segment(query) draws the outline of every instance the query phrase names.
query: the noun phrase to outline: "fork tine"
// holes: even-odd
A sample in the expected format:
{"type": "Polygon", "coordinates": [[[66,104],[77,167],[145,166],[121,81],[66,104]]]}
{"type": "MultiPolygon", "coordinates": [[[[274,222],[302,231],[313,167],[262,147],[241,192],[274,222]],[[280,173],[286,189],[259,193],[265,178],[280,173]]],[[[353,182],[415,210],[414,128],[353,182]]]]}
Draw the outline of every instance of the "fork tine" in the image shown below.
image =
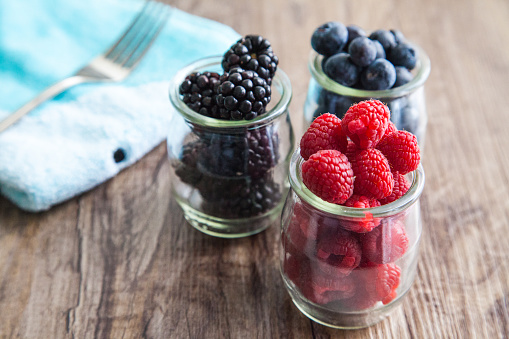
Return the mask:
{"type": "Polygon", "coordinates": [[[150,21],[147,29],[142,34],[141,29],[136,39],[133,39],[131,44],[129,45],[130,49],[129,51],[126,50],[124,54],[124,60],[120,62],[124,67],[131,68],[135,67],[149,49],[163,28],[170,14],[169,6],[159,3],[158,9],[156,11],[156,17],[150,21]]]}
{"type": "MultiPolygon", "coordinates": [[[[154,39],[160,31],[169,14],[168,6],[157,1],[151,0],[147,0],[141,10],[123,34],[111,48],[103,54],[105,58],[122,66],[127,67],[132,67],[136,65],[136,62],[131,62],[129,66],[126,65],[127,62],[142,42],[148,37],[151,42],[154,39]],[[159,18],[155,19],[154,14],[159,18]]],[[[150,44],[146,45],[147,50],[150,44]]],[[[144,55],[141,53],[140,57],[144,55]]]]}

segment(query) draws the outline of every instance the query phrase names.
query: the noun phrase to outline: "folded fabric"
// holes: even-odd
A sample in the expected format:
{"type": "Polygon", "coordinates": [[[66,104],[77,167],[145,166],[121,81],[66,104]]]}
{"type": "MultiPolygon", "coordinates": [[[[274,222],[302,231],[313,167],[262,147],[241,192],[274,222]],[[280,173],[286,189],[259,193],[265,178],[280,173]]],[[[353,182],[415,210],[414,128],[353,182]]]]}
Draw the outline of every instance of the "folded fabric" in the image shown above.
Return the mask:
{"type": "MultiPolygon", "coordinates": [[[[135,162],[165,139],[173,115],[168,96],[168,87],[174,73],[186,64],[203,57],[222,54],[240,36],[228,26],[173,9],[168,22],[148,53],[127,80],[116,84],[91,84],[76,86],[31,112],[16,124],[0,134],[0,193],[26,211],[41,211],[86,191],[111,178],[121,170],[135,162]]],[[[0,0],[0,119],[2,119],[51,84],[70,75],[108,47],[116,39],[143,6],[143,2],[136,0],[45,1],[37,0],[12,1],[0,0]]]]}

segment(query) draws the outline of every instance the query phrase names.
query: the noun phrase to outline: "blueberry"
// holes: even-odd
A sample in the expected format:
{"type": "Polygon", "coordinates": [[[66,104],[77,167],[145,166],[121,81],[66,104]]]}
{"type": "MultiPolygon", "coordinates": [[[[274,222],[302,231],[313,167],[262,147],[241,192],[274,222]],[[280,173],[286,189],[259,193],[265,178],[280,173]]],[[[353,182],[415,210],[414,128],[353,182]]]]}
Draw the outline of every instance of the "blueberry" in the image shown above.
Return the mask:
{"type": "Polygon", "coordinates": [[[409,82],[413,79],[413,74],[405,67],[401,66],[397,66],[395,67],[396,73],[396,81],[393,87],[398,87],[403,85],[409,82]]]}
{"type": "Polygon", "coordinates": [[[392,29],[390,31],[394,36],[397,44],[398,44],[405,41],[406,40],[402,32],[398,30],[392,29]]]}
{"type": "Polygon", "coordinates": [[[377,59],[384,59],[386,58],[386,54],[384,49],[380,42],[376,40],[372,40],[375,46],[377,51],[376,58],[377,59]]]}
{"type": "Polygon", "coordinates": [[[375,60],[377,53],[377,49],[373,41],[366,37],[356,37],[350,44],[348,50],[351,60],[356,64],[361,67],[365,67],[371,64],[375,60]]]}
{"type": "Polygon", "coordinates": [[[339,95],[334,93],[330,93],[329,112],[336,115],[338,118],[342,119],[344,116],[346,112],[354,103],[354,102],[350,97],[339,95]]]}
{"type": "Polygon", "coordinates": [[[402,111],[405,107],[407,103],[406,97],[401,97],[403,98],[398,98],[394,99],[387,103],[388,106],[390,111],[390,119],[394,124],[398,130],[402,128],[402,123],[401,119],[402,111]]]}
{"type": "Polygon", "coordinates": [[[369,37],[370,39],[379,41],[385,49],[386,53],[392,48],[396,46],[396,40],[393,34],[386,30],[380,29],[371,33],[369,37]]]}
{"type": "Polygon", "coordinates": [[[383,90],[391,88],[394,84],[396,80],[396,74],[394,66],[390,62],[385,59],[376,59],[372,64],[367,67],[361,75],[361,82],[365,89],[370,90],[383,90]]]}
{"type": "Polygon", "coordinates": [[[407,43],[400,43],[389,51],[387,58],[390,61],[396,66],[403,66],[410,70],[414,68],[417,62],[417,53],[415,49],[411,45],[407,43]]]}
{"type": "Polygon", "coordinates": [[[325,56],[330,56],[340,52],[347,42],[348,38],[348,30],[342,23],[338,22],[327,22],[316,29],[313,34],[311,38],[311,45],[314,50],[318,53],[325,56]]]}
{"type": "Polygon", "coordinates": [[[417,136],[419,124],[419,113],[417,109],[410,105],[408,105],[402,110],[401,115],[401,129],[405,130],[417,136]]]}
{"type": "Polygon", "coordinates": [[[348,27],[347,25],[348,36],[347,47],[355,38],[360,37],[364,37],[366,36],[366,32],[361,28],[357,26],[353,25],[349,25],[348,27]]]}
{"type": "Polygon", "coordinates": [[[324,72],[333,80],[344,86],[351,86],[355,84],[358,80],[361,68],[354,63],[352,61],[347,53],[339,53],[328,58],[327,62],[325,64],[324,72]]]}

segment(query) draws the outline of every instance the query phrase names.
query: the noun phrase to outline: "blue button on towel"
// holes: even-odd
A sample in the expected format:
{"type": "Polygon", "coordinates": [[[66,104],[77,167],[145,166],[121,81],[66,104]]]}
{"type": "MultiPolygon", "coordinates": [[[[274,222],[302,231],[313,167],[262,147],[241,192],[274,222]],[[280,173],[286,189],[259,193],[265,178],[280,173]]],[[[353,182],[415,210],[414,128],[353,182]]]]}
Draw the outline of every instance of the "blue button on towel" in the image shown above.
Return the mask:
{"type": "MultiPolygon", "coordinates": [[[[228,26],[173,9],[169,21],[150,50],[134,72],[123,83],[81,85],[70,90],[39,107],[0,135],[0,193],[24,210],[41,211],[90,189],[112,177],[122,169],[132,164],[164,140],[172,117],[172,111],[168,96],[168,88],[172,75],[183,66],[202,57],[222,54],[240,36],[228,26]]],[[[128,0],[52,1],[28,0],[20,1],[0,0],[0,120],[51,84],[73,73],[110,45],[126,27],[143,5],[141,1],[128,0]]]]}

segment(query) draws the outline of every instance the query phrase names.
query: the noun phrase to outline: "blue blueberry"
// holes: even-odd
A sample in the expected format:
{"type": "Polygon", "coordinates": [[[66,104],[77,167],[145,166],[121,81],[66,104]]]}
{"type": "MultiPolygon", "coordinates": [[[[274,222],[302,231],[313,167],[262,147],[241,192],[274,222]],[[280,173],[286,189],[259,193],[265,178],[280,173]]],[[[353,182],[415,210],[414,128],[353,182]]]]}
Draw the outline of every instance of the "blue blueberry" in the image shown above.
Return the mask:
{"type": "Polygon", "coordinates": [[[314,50],[318,53],[325,56],[330,56],[340,52],[346,44],[348,39],[348,30],[342,23],[338,22],[327,22],[316,29],[313,34],[311,38],[311,45],[314,50]]]}
{"type": "Polygon", "coordinates": [[[357,26],[353,25],[349,25],[348,27],[347,25],[348,36],[347,47],[355,38],[360,37],[366,37],[366,32],[361,28],[357,26]]]}
{"type": "Polygon", "coordinates": [[[406,43],[400,43],[389,51],[387,55],[387,59],[392,62],[396,66],[401,66],[405,67],[410,70],[414,68],[417,62],[417,52],[410,44],[406,43]]]}
{"type": "Polygon", "coordinates": [[[372,40],[375,46],[377,51],[376,58],[377,59],[385,59],[386,57],[385,49],[383,47],[380,42],[376,40],[372,40]]]}
{"type": "Polygon", "coordinates": [[[389,31],[381,29],[380,29],[371,33],[369,37],[370,39],[379,41],[382,45],[387,53],[389,50],[397,45],[396,40],[393,34],[389,31]]]}
{"type": "Polygon", "coordinates": [[[405,42],[406,39],[401,31],[393,29],[390,30],[390,31],[394,36],[397,44],[402,43],[400,42],[405,42]]]}
{"type": "Polygon", "coordinates": [[[322,89],[319,96],[317,101],[318,107],[315,111],[314,118],[324,113],[330,113],[335,115],[342,119],[347,110],[354,104],[354,101],[349,97],[344,96],[328,91],[322,89]]]}
{"type": "Polygon", "coordinates": [[[405,67],[401,66],[397,66],[395,67],[396,73],[396,81],[393,87],[398,87],[403,85],[409,82],[414,78],[413,74],[405,67]]]}
{"type": "Polygon", "coordinates": [[[390,62],[385,59],[376,59],[373,63],[366,68],[361,75],[361,81],[364,88],[368,90],[383,90],[391,88],[394,84],[396,80],[396,72],[394,66],[390,62]]]}
{"type": "Polygon", "coordinates": [[[324,73],[328,76],[333,80],[344,86],[351,86],[355,84],[359,78],[361,68],[352,61],[347,53],[339,53],[328,58],[327,62],[325,64],[324,73]]]}
{"type": "Polygon", "coordinates": [[[350,44],[348,50],[351,60],[356,64],[361,67],[365,67],[369,65],[376,59],[377,53],[377,49],[373,41],[366,37],[356,37],[350,44]]]}
{"type": "Polygon", "coordinates": [[[406,97],[401,97],[403,98],[397,98],[390,101],[387,104],[389,108],[390,112],[390,119],[394,124],[398,130],[403,128],[402,127],[402,121],[401,119],[402,111],[405,107],[407,103],[406,97]]]}
{"type": "Polygon", "coordinates": [[[419,124],[419,112],[417,109],[410,105],[408,105],[402,110],[401,115],[401,129],[405,130],[417,136],[419,124]]]}

